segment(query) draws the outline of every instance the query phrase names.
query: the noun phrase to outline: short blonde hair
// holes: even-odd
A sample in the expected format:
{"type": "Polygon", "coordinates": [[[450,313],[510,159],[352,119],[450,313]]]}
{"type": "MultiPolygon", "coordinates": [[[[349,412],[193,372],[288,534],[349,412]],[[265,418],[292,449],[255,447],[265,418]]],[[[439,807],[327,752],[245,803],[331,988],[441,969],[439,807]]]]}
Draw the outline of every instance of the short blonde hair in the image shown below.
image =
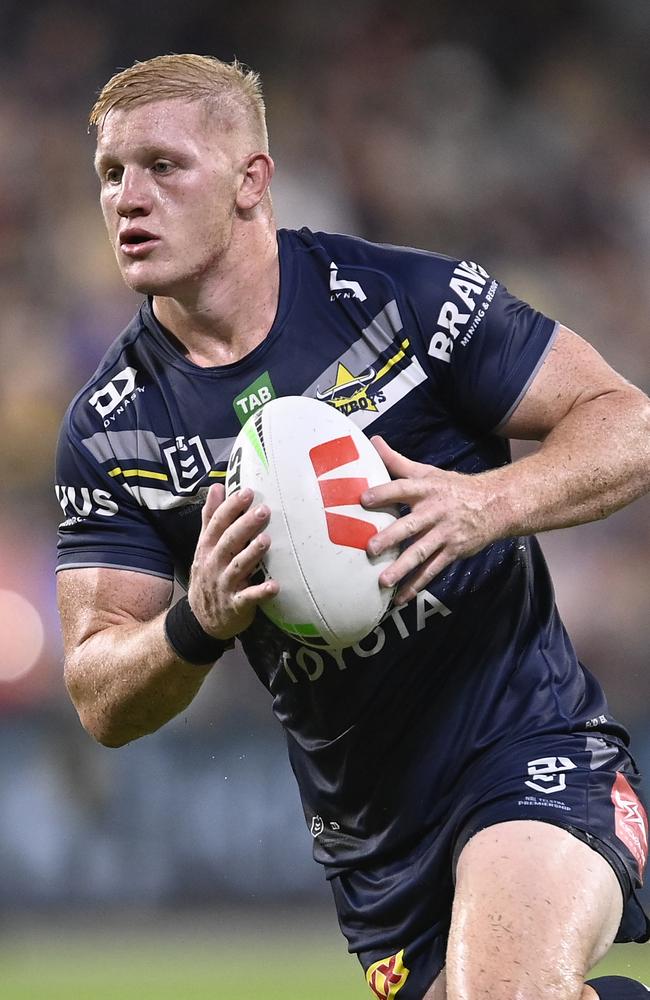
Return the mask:
{"type": "Polygon", "coordinates": [[[142,62],[137,61],[130,67],[116,74],[105,84],[90,112],[89,127],[101,127],[105,117],[113,109],[123,109],[167,99],[178,99],[190,102],[201,101],[216,108],[217,112],[233,124],[248,126],[264,151],[268,153],[268,138],[264,102],[259,74],[238,62],[226,63],[214,57],[194,54],[171,54],[154,57],[142,62]]]}

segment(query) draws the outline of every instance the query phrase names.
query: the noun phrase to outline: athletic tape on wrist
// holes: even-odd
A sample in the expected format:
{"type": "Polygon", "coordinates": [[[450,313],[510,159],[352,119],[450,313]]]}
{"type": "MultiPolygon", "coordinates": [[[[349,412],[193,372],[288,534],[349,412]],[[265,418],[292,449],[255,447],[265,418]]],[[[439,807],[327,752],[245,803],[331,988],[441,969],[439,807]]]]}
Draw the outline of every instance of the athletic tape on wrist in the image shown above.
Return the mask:
{"type": "Polygon", "coordinates": [[[206,633],[191,609],[188,598],[184,596],[168,610],[164,625],[167,642],[175,653],[182,659],[194,665],[205,666],[217,660],[225,651],[234,647],[234,639],[221,640],[206,633]]]}

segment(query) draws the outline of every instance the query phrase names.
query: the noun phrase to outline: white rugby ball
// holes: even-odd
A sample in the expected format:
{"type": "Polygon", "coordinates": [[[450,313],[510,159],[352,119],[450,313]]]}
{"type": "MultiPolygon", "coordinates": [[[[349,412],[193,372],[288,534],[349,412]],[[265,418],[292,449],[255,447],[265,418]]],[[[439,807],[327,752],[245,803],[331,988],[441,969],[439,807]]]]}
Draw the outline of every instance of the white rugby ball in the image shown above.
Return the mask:
{"type": "Polygon", "coordinates": [[[353,421],[326,403],[308,397],[292,396],[272,399],[248,419],[233,444],[226,476],[226,496],[246,487],[253,489],[256,503],[264,502],[271,510],[268,533],[272,542],[260,568],[281,585],[279,593],[259,605],[274,623],[297,640],[311,646],[340,648],[354,644],[373,630],[388,609],[393,592],[378,585],[380,571],[397,557],[397,547],[371,559],[365,549],[370,536],[393,522],[396,510],[368,511],[358,502],[363,489],[390,481],[386,466],[369,440],[353,421]]]}

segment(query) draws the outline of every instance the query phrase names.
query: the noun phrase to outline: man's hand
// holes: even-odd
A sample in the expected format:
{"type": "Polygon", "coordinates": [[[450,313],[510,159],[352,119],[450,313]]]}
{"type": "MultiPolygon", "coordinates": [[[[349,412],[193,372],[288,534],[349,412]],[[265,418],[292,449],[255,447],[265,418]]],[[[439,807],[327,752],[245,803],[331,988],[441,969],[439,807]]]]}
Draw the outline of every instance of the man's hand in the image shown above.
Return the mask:
{"type": "Polygon", "coordinates": [[[375,556],[391,546],[407,541],[410,545],[379,576],[379,583],[387,588],[403,580],[395,597],[396,603],[406,603],[454,560],[474,555],[497,537],[491,511],[494,500],[489,477],[444,471],[432,466],[412,461],[390,448],[382,438],[376,436],[371,439],[393,479],[390,483],[371,488],[361,495],[361,503],[370,510],[396,504],[407,504],[411,511],[374,536],[368,544],[368,554],[375,556]]]}
{"type": "Polygon", "coordinates": [[[372,439],[394,481],[364,492],[360,501],[370,509],[398,503],[409,505],[410,512],[369,540],[368,551],[372,556],[393,544],[408,541],[410,546],[378,577],[384,587],[403,581],[395,598],[399,604],[409,600],[454,560],[472,555],[497,539],[557,529],[606,517],[650,490],[650,400],[611,369],[595,350],[569,329],[560,327],[552,348],[513,413],[498,431],[503,437],[541,441],[540,448],[514,462],[473,475],[458,474],[408,460],[377,438],[372,439]]]}
{"type": "Polygon", "coordinates": [[[270,511],[264,504],[252,507],[253,493],[250,489],[244,489],[224,500],[224,486],[217,484],[210,488],[202,514],[202,527],[192,567],[188,597],[192,610],[206,632],[220,639],[228,639],[238,634],[251,624],[257,604],[262,600],[275,595],[279,589],[278,582],[268,579],[259,584],[251,585],[250,578],[270,545],[269,535],[263,532],[268,523],[270,511]]]}

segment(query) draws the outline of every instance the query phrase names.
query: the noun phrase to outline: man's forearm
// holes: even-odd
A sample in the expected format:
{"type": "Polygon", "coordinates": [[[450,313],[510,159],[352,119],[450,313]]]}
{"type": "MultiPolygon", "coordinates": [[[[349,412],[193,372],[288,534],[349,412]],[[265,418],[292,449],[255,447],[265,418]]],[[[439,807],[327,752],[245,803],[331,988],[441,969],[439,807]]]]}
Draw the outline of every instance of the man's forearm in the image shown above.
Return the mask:
{"type": "Polygon", "coordinates": [[[489,505],[494,522],[496,536],[529,534],[601,519],[650,491],[650,401],[638,390],[632,388],[611,392],[574,407],[546,437],[538,451],[507,466],[485,474],[492,482],[493,495],[489,505]]]}
{"type": "Polygon", "coordinates": [[[189,664],[174,654],[164,637],[164,613],[147,622],[137,622],[106,627],[90,636],[67,657],[65,669],[66,684],[84,727],[100,742],[107,746],[116,747],[155,731],[189,705],[201,686],[210,668],[189,664]]]}

